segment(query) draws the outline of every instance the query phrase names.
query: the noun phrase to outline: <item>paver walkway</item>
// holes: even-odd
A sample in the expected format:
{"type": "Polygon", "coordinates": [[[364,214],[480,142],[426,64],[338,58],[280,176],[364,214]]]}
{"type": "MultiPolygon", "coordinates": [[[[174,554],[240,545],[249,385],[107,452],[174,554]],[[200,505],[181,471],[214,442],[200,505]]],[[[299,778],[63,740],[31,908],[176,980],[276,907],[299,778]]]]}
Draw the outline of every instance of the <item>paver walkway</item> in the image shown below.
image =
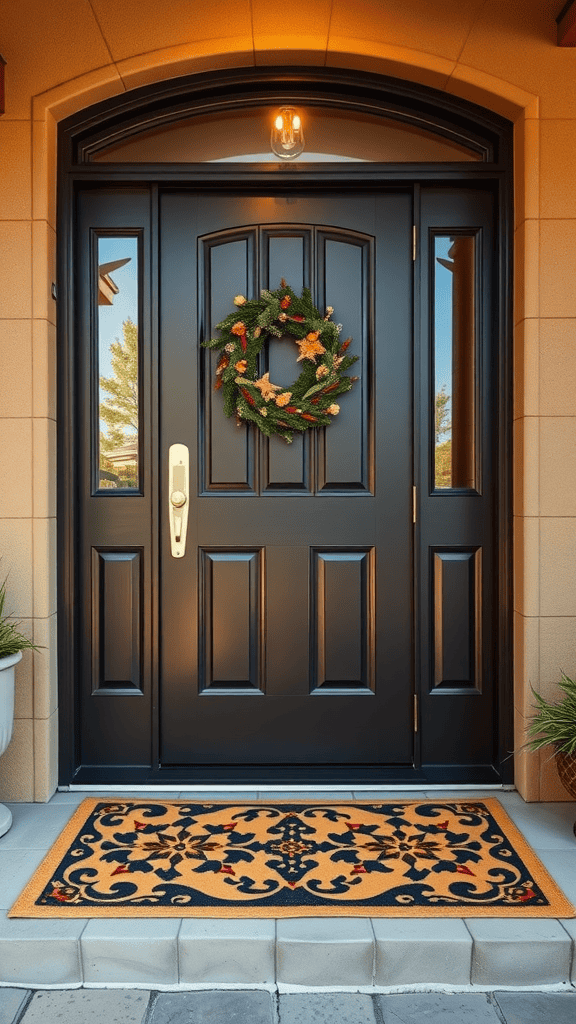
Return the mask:
{"type": "Polygon", "coordinates": [[[262,991],[211,990],[180,993],[162,993],[134,990],[96,990],[36,991],[0,988],[0,1024],[452,1024],[576,1024],[576,989],[570,988],[565,992],[516,992],[498,991],[487,993],[408,993],[393,995],[375,995],[344,993],[310,993],[278,995],[262,991]]]}

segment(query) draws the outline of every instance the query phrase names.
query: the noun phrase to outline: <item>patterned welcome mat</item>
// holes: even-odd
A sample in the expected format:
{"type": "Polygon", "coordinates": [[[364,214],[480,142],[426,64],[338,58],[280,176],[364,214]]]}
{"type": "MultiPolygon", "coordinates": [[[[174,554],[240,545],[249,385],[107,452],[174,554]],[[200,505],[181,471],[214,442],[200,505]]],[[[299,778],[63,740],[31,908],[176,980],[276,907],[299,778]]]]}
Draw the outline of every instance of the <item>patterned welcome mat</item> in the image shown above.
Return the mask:
{"type": "Polygon", "coordinates": [[[85,799],[9,913],[10,917],[196,916],[200,917],[367,916],[477,916],[574,917],[574,910],[495,798],[478,801],[393,801],[370,803],[307,802],[205,803],[170,800],[119,800],[85,799]]]}

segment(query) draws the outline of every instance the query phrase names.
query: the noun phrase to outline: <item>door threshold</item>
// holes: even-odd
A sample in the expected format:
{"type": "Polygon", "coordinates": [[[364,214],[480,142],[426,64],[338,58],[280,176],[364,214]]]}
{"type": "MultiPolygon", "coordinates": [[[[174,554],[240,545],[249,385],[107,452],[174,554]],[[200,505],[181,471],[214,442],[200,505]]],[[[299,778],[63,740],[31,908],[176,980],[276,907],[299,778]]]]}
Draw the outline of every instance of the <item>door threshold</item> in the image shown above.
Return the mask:
{"type": "MultiPolygon", "coordinates": [[[[240,794],[248,789],[253,790],[253,785],[209,785],[205,784],[181,786],[167,785],[133,785],[125,784],[117,785],[71,784],[67,786],[59,786],[57,792],[84,792],[89,793],[105,791],[114,793],[133,792],[173,792],[177,788],[179,793],[226,792],[236,792],[240,794]]],[[[330,791],[335,793],[342,792],[350,792],[351,786],[325,784],[321,785],[305,784],[280,785],[269,784],[256,787],[259,793],[283,791],[309,793],[330,791]]],[[[515,786],[511,784],[496,783],[478,784],[447,783],[443,784],[425,784],[426,792],[451,790],[455,792],[486,791],[496,791],[511,792],[515,790],[515,786]]],[[[354,792],[406,792],[407,785],[382,785],[374,784],[353,785],[354,792]]]]}
{"type": "Polygon", "coordinates": [[[507,774],[503,776],[491,765],[441,765],[431,764],[420,767],[404,766],[381,767],[377,766],[243,765],[229,766],[172,766],[153,768],[144,766],[84,765],[78,768],[68,783],[74,789],[86,787],[86,791],[118,790],[181,792],[246,790],[321,790],[338,788],[342,791],[386,789],[404,791],[408,789],[427,790],[432,788],[443,789],[459,786],[463,789],[497,787],[513,782],[507,774]]]}

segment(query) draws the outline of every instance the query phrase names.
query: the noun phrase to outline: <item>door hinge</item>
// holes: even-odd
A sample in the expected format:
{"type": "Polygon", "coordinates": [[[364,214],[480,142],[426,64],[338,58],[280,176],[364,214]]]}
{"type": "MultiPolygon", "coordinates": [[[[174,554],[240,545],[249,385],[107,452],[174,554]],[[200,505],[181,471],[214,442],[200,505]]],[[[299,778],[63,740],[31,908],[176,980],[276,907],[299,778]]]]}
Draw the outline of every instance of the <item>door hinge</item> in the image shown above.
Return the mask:
{"type": "Polygon", "coordinates": [[[412,489],[412,501],[413,523],[415,524],[417,520],[417,487],[414,485],[412,489]]]}
{"type": "Polygon", "coordinates": [[[414,715],[414,720],[413,724],[414,732],[417,733],[418,731],[418,695],[414,693],[414,709],[413,707],[414,715]]]}
{"type": "Polygon", "coordinates": [[[414,223],[412,230],[412,258],[414,262],[416,260],[417,252],[417,228],[414,223]]]}

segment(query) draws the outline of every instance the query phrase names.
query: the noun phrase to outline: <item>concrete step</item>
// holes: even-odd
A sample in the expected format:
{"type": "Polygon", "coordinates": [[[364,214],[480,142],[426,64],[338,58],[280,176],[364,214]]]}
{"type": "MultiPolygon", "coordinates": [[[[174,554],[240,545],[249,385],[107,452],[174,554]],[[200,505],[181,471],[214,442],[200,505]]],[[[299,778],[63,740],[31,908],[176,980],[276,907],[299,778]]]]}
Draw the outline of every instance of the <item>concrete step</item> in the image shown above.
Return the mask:
{"type": "MultiPolygon", "coordinates": [[[[10,804],[15,819],[11,830],[0,841],[0,986],[139,986],[155,989],[238,986],[278,988],[360,988],[366,992],[432,986],[459,988],[527,987],[558,985],[576,981],[576,920],[483,918],[354,918],[230,919],[118,918],[83,920],[39,919],[7,919],[6,912],[74,810],[86,794],[61,793],[46,805],[10,804]]],[[[573,804],[525,804],[516,792],[454,791],[411,793],[405,796],[462,799],[496,795],[572,902],[576,901],[576,842],[571,830],[576,812],[573,804]]],[[[322,798],[368,799],[367,793],[323,793],[322,798]]],[[[201,792],[203,799],[226,799],[233,794],[201,792]]],[[[371,792],[369,799],[382,799],[384,791],[371,792]]],[[[246,793],[234,792],[233,799],[248,799],[246,793]]],[[[281,793],[284,798],[302,798],[302,794],[281,793]]],[[[133,793],[140,798],[159,794],[133,793]]]]}

